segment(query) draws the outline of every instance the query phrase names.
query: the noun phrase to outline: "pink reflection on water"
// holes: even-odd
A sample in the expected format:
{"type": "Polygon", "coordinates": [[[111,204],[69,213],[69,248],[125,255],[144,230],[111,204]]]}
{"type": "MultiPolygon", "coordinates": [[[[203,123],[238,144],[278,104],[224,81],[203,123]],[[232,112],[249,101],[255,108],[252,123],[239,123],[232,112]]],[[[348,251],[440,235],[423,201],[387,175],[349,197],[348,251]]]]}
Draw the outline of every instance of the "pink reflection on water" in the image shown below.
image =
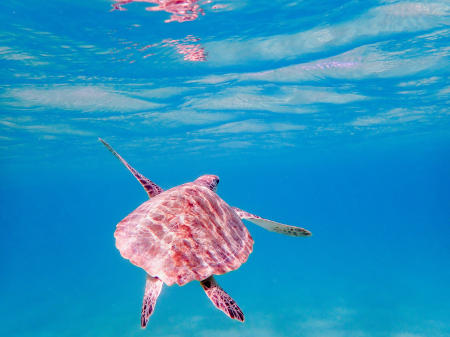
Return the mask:
{"type": "Polygon", "coordinates": [[[183,55],[183,59],[187,61],[191,61],[195,62],[202,61],[206,61],[207,54],[204,49],[200,44],[195,44],[191,42],[197,42],[200,40],[192,35],[187,35],[184,39],[178,40],[171,39],[167,39],[163,41],[163,46],[173,46],[178,53],[183,55]]]}
{"type": "MultiPolygon", "coordinates": [[[[126,10],[123,6],[133,2],[141,2],[156,5],[150,7],[144,8],[148,11],[164,11],[171,13],[171,17],[164,22],[183,22],[196,20],[200,15],[204,15],[204,11],[199,4],[204,5],[210,4],[212,0],[205,0],[201,1],[197,0],[113,0],[112,9],[121,11],[126,10]]],[[[141,58],[145,59],[156,54],[150,48],[159,47],[173,47],[177,53],[182,54],[184,60],[193,62],[206,61],[207,53],[203,47],[197,42],[200,40],[192,35],[188,35],[182,39],[166,39],[158,43],[149,44],[142,46],[132,42],[120,42],[127,45],[124,50],[129,50],[134,49],[140,52],[145,52],[145,55],[141,58]]],[[[126,58],[115,59],[119,61],[129,61],[131,64],[130,58],[133,54],[129,53],[126,58]]],[[[211,8],[216,9],[225,8],[227,5],[216,5],[211,8]]],[[[135,24],[131,26],[139,29],[140,25],[135,24]]]]}
{"type": "MultiPolygon", "coordinates": [[[[192,21],[197,19],[199,15],[204,15],[204,11],[198,3],[198,0],[113,0],[116,2],[112,6],[113,10],[118,10],[122,11],[127,10],[121,6],[134,2],[142,2],[157,5],[145,8],[148,11],[165,11],[171,13],[171,17],[164,22],[171,22],[175,21],[180,22],[192,21]]],[[[209,1],[205,2],[208,3],[209,1]]]]}
{"type": "Polygon", "coordinates": [[[228,5],[222,4],[216,4],[218,5],[214,5],[213,4],[212,9],[216,10],[221,9],[228,8],[228,5]]]}
{"type": "MultiPolygon", "coordinates": [[[[193,62],[206,61],[207,59],[207,53],[203,47],[198,43],[200,39],[192,35],[188,35],[182,39],[165,39],[158,43],[147,44],[142,46],[137,43],[134,43],[130,41],[122,41],[118,43],[125,45],[123,49],[127,54],[125,58],[112,58],[118,62],[124,62],[133,63],[137,60],[133,58],[137,55],[136,51],[143,54],[142,58],[144,59],[156,55],[155,48],[170,47],[174,48],[176,52],[182,55],[184,60],[193,62]]],[[[120,49],[113,49],[110,54],[115,54],[122,53],[120,49]]]]}

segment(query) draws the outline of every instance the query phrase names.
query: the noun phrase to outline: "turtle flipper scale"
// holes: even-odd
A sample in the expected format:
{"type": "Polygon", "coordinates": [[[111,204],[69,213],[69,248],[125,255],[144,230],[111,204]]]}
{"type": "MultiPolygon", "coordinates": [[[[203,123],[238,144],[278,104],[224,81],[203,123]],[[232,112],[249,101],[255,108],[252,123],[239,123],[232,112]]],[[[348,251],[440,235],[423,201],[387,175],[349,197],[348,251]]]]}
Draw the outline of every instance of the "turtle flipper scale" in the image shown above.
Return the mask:
{"type": "Polygon", "coordinates": [[[99,141],[102,142],[109,151],[124,164],[127,168],[141,184],[149,196],[150,198],[155,196],[163,192],[163,189],[149,179],[144,176],[137,171],[122,158],[108,143],[101,138],[99,138],[99,141]]]}
{"type": "Polygon", "coordinates": [[[144,328],[147,326],[149,318],[153,312],[156,304],[156,301],[161,291],[163,283],[161,280],[156,277],[153,277],[147,274],[146,284],[141,313],[141,327],[144,328]]]}
{"type": "Polygon", "coordinates": [[[305,236],[311,236],[312,234],[311,232],[303,228],[282,224],[271,220],[265,219],[261,217],[247,212],[235,207],[232,207],[233,209],[238,215],[242,219],[247,220],[257,225],[266,229],[267,230],[271,231],[290,236],[296,236],[294,237],[305,236]]]}
{"type": "Polygon", "coordinates": [[[218,285],[213,276],[211,276],[206,279],[200,282],[201,285],[205,292],[208,297],[217,308],[222,311],[231,318],[239,321],[244,322],[244,315],[239,307],[233,299],[218,285]]]}

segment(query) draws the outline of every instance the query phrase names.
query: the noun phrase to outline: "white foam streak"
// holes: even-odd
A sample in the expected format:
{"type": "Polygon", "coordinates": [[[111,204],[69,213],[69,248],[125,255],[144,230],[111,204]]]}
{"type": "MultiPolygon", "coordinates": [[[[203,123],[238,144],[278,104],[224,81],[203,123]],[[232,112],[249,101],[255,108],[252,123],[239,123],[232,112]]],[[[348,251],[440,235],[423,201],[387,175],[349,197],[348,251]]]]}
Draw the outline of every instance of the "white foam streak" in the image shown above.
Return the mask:
{"type": "Polygon", "coordinates": [[[342,46],[359,39],[367,39],[384,35],[405,32],[412,32],[434,28],[446,23],[450,10],[450,5],[446,2],[402,2],[377,7],[370,10],[356,19],[326,27],[319,27],[293,34],[275,35],[262,38],[256,38],[244,41],[228,40],[208,43],[204,46],[209,51],[210,62],[219,65],[226,65],[247,63],[252,60],[278,60],[296,57],[310,53],[318,52],[335,47],[342,46]]]}
{"type": "Polygon", "coordinates": [[[223,124],[217,127],[201,129],[193,134],[196,134],[242,134],[255,133],[278,132],[297,131],[304,130],[306,127],[303,125],[299,125],[288,123],[268,123],[262,120],[254,119],[246,120],[223,124]]]}
{"type": "Polygon", "coordinates": [[[339,92],[332,88],[322,87],[298,86],[283,86],[278,88],[277,92],[269,94],[263,94],[264,87],[244,86],[223,90],[214,96],[209,95],[191,98],[184,105],[190,109],[209,110],[257,110],[281,113],[310,113],[314,111],[314,108],[306,106],[317,103],[322,103],[343,104],[366,99],[365,96],[349,92],[339,92]]]}
{"type": "Polygon", "coordinates": [[[54,108],[68,110],[80,110],[85,112],[106,111],[116,111],[125,112],[148,109],[155,109],[164,105],[130,97],[125,93],[97,86],[50,86],[48,87],[26,87],[18,89],[7,90],[3,97],[7,99],[9,104],[12,105],[31,108],[32,107],[37,107],[54,108]]]}

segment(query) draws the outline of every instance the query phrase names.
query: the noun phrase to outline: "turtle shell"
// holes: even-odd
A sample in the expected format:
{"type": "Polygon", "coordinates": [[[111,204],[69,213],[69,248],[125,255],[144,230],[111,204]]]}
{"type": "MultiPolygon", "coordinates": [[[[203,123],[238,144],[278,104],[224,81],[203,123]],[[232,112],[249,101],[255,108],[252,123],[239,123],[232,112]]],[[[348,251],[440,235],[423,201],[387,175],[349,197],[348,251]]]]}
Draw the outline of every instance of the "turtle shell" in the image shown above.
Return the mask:
{"type": "Polygon", "coordinates": [[[234,210],[214,192],[207,188],[194,182],[190,182],[170,189],[145,202],[118,224],[114,235],[116,239],[116,245],[122,256],[137,266],[141,267],[150,275],[159,278],[168,285],[174,284],[183,285],[193,280],[201,281],[212,275],[223,274],[236,269],[245,262],[252,251],[253,240],[240,218],[234,210]]]}

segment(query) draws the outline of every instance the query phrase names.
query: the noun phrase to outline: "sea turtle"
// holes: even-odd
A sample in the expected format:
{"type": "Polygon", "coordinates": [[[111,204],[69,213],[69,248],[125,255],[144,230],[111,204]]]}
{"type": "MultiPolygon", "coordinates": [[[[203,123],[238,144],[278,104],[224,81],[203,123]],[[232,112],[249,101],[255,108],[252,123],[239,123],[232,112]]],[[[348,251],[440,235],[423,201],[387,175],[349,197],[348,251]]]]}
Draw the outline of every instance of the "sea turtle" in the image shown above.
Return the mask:
{"type": "Polygon", "coordinates": [[[166,191],[131,167],[106,141],[98,139],[126,166],[142,185],[150,198],[117,224],[115,233],[116,245],[121,255],[135,265],[145,270],[147,274],[141,314],[141,326],[145,328],[152,313],[164,282],[168,286],[176,283],[180,286],[195,280],[199,281],[206,294],[215,306],[231,318],[243,322],[244,315],[236,303],[216,282],[213,275],[220,275],[239,268],[247,259],[252,250],[253,240],[241,219],[245,219],[270,231],[292,236],[311,236],[308,230],[271,221],[230,206],[215,193],[220,179],[214,175],[204,175],[191,182],[177,186],[166,191]]]}

